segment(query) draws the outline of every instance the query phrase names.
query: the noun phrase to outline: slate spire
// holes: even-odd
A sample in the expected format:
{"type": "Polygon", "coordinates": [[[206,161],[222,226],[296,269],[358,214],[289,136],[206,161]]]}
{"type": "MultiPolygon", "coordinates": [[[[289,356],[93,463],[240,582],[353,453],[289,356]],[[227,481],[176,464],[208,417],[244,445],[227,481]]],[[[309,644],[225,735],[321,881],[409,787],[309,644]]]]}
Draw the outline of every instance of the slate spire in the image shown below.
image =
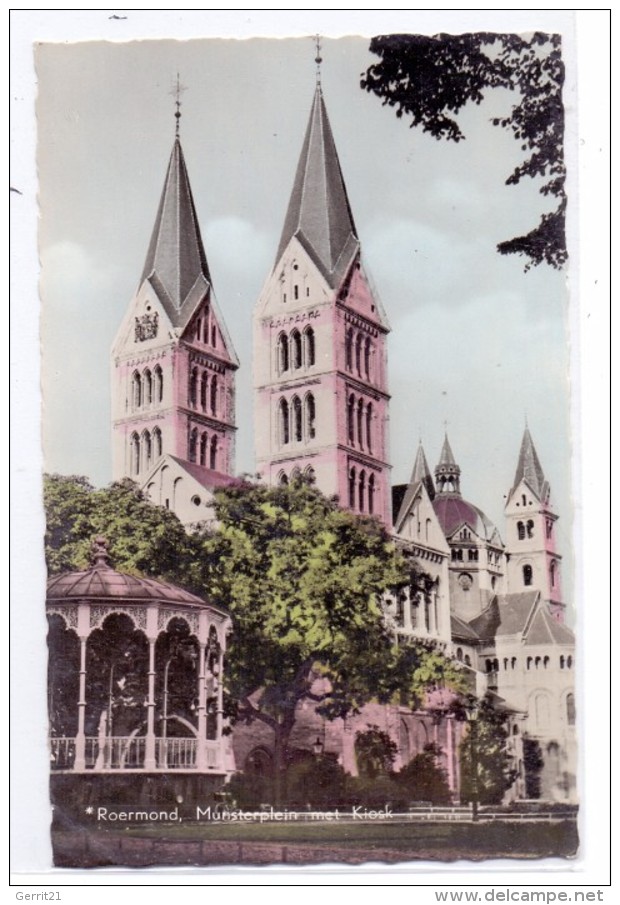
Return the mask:
{"type": "Polygon", "coordinates": [[[160,297],[173,323],[176,327],[187,319],[187,308],[192,308],[210,288],[211,280],[180,140],[177,135],[175,139],[141,280],[149,279],[160,297]]]}
{"type": "Polygon", "coordinates": [[[417,486],[420,482],[424,484],[431,500],[435,497],[435,489],[432,478],[423,447],[420,441],[409,484],[412,488],[417,486]]]}
{"type": "Polygon", "coordinates": [[[513,484],[513,490],[521,481],[524,480],[540,501],[546,501],[549,493],[549,485],[546,479],[528,427],[526,426],[522,440],[517,467],[513,484]]]}
{"type": "Polygon", "coordinates": [[[460,468],[457,464],[455,459],[446,432],[440,456],[439,462],[435,470],[435,477],[438,493],[448,492],[460,494],[460,468]]]}
{"type": "Polygon", "coordinates": [[[300,241],[332,288],[337,287],[345,276],[359,248],[359,242],[320,85],[317,84],[309,120],[276,258],[278,262],[291,239],[295,236],[300,241]]]}

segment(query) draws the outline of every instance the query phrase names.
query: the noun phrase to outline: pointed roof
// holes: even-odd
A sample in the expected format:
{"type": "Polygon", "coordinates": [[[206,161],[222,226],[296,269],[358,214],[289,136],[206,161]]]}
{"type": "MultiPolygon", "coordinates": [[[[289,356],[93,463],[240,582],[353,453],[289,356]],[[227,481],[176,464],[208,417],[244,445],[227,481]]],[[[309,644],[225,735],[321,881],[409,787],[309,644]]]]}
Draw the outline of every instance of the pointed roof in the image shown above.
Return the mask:
{"type": "Polygon", "coordinates": [[[422,444],[420,441],[418,448],[410,480],[410,485],[416,485],[421,482],[425,484],[430,498],[433,499],[435,492],[433,481],[422,444]]]}
{"type": "Polygon", "coordinates": [[[431,502],[435,496],[435,490],[432,478],[421,441],[418,448],[410,480],[402,497],[402,501],[395,521],[395,525],[399,526],[405,516],[406,516],[420,484],[424,484],[431,502]]]}
{"type": "Polygon", "coordinates": [[[142,275],[141,282],[148,279],[156,290],[174,326],[179,326],[185,323],[190,312],[210,288],[211,279],[200,233],[197,216],[181,144],[177,136],[174,144],[152,235],[142,275]]]}
{"type": "Polygon", "coordinates": [[[439,460],[438,467],[443,466],[456,466],[457,464],[450,446],[447,433],[445,435],[444,441],[439,460]]]}
{"type": "Polygon", "coordinates": [[[291,239],[296,237],[311,256],[332,288],[340,284],[359,249],[359,243],[333,136],[320,86],[317,86],[276,258],[276,265],[291,239]]]}
{"type": "Polygon", "coordinates": [[[541,465],[528,427],[526,426],[523,437],[517,467],[513,484],[513,490],[524,480],[540,501],[546,500],[549,490],[549,485],[546,479],[541,465]]]}

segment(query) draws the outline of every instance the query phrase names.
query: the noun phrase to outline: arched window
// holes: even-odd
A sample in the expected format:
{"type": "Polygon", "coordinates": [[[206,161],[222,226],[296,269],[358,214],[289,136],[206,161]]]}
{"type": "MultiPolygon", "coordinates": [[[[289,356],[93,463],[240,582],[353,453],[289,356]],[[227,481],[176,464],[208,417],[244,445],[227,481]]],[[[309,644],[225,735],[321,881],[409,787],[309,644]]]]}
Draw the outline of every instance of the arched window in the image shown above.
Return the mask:
{"type": "Polygon", "coordinates": [[[159,459],[162,454],[162,437],[161,430],[157,427],[155,427],[152,432],[153,446],[153,452],[155,460],[159,459]]]}
{"type": "Polygon", "coordinates": [[[218,383],[216,375],[213,375],[211,380],[210,395],[210,408],[211,414],[215,415],[217,413],[218,399],[218,383]]]}
{"type": "Polygon", "coordinates": [[[575,701],[574,694],[570,693],[566,696],[566,707],[567,723],[572,726],[575,725],[576,717],[575,701]]]}
{"type": "Polygon", "coordinates": [[[131,437],[130,444],[131,466],[131,470],[132,474],[137,475],[140,473],[140,441],[137,433],[133,433],[131,437]]]}
{"type": "Polygon", "coordinates": [[[364,403],[362,399],[359,399],[357,406],[357,432],[358,442],[361,449],[364,444],[364,403]]]}
{"type": "Polygon", "coordinates": [[[534,522],[530,519],[527,523],[526,530],[527,528],[527,536],[528,538],[532,538],[534,533],[534,522]]]}
{"type": "Polygon", "coordinates": [[[316,435],[316,410],[314,396],[310,393],[305,397],[306,413],[306,433],[307,439],[314,439],[316,435]]]}
{"type": "Polygon", "coordinates": [[[530,655],[528,658],[527,656],[526,666],[527,670],[530,670],[532,666],[533,660],[533,659],[530,655]]]}
{"type": "Polygon", "coordinates": [[[140,374],[137,371],[132,374],[132,405],[133,409],[137,409],[141,407],[142,403],[142,383],[140,374]]]}
{"type": "Polygon", "coordinates": [[[351,327],[349,327],[346,332],[345,341],[345,366],[348,371],[352,370],[353,346],[353,331],[351,327]]]}
{"type": "Polygon", "coordinates": [[[218,441],[217,435],[213,435],[211,439],[210,445],[210,449],[209,466],[212,470],[217,470],[218,441]]]}
{"type": "Polygon", "coordinates": [[[278,360],[278,369],[279,373],[283,373],[287,371],[289,367],[289,360],[288,339],[285,333],[281,333],[278,338],[277,348],[278,360]]]}
{"type": "Polygon", "coordinates": [[[552,588],[555,588],[556,582],[556,562],[552,561],[550,565],[550,583],[552,588]]]}
{"type": "Polygon", "coordinates": [[[298,369],[302,367],[302,343],[301,336],[298,330],[294,330],[291,334],[290,339],[290,355],[291,365],[293,369],[298,369]]]}
{"type": "Polygon", "coordinates": [[[356,370],[360,375],[361,373],[362,344],[363,340],[361,334],[358,334],[356,338],[355,345],[355,360],[356,370]]]}
{"type": "Polygon", "coordinates": [[[512,657],[511,660],[511,669],[514,670],[516,666],[517,662],[517,658],[516,657],[512,657]]]}
{"type": "Polygon", "coordinates": [[[467,653],[464,658],[465,665],[471,667],[471,659],[469,655],[467,653]]]}
{"type": "Polygon", "coordinates": [[[200,387],[200,406],[203,411],[206,411],[208,406],[208,372],[204,370],[201,376],[200,387]]]}
{"type": "Polygon", "coordinates": [[[198,373],[197,368],[193,368],[190,375],[189,388],[189,403],[191,407],[196,407],[197,401],[197,393],[198,373]]]}
{"type": "Polygon", "coordinates": [[[366,414],[366,445],[369,452],[372,452],[372,420],[373,416],[372,403],[369,403],[367,407],[366,414]]]}
{"type": "Polygon", "coordinates": [[[206,432],[202,432],[200,440],[200,456],[199,460],[201,466],[206,466],[207,462],[208,436],[206,432]]]}
{"type": "Polygon", "coordinates": [[[305,363],[306,367],[310,367],[314,366],[316,358],[315,347],[315,336],[313,328],[308,326],[304,332],[305,356],[305,363]]]}
{"type": "Polygon", "coordinates": [[[198,432],[197,428],[193,428],[190,433],[189,440],[188,458],[190,462],[196,462],[197,452],[198,432]]]}
{"type": "Polygon", "coordinates": [[[209,324],[208,309],[206,309],[205,314],[203,333],[203,342],[208,345],[209,339],[209,324]]]}
{"type": "Polygon", "coordinates": [[[369,514],[374,514],[375,502],[375,475],[370,475],[368,483],[368,510],[369,514]]]}
{"type": "Polygon", "coordinates": [[[199,317],[196,322],[195,333],[195,337],[198,341],[201,339],[202,325],[202,319],[199,317]]]}
{"type": "Polygon", "coordinates": [[[370,371],[371,349],[371,343],[370,338],[365,339],[364,352],[364,371],[366,378],[370,378],[370,371]]]}
{"type": "Polygon", "coordinates": [[[505,671],[508,670],[509,661],[508,658],[504,658],[503,661],[503,667],[505,671]]]}
{"type": "Polygon", "coordinates": [[[279,476],[278,477],[278,484],[281,486],[285,486],[289,483],[287,475],[283,472],[280,472],[279,476]]]}
{"type": "Polygon", "coordinates": [[[458,647],[456,651],[456,658],[459,662],[463,660],[463,652],[462,648],[458,647]]]}
{"type": "Polygon", "coordinates": [[[292,402],[293,434],[294,442],[302,442],[303,436],[302,403],[298,396],[294,396],[292,402]]]}
{"type": "Polygon", "coordinates": [[[364,470],[361,470],[359,478],[359,509],[362,513],[365,509],[365,502],[366,480],[366,475],[364,470]]]}
{"type": "Polygon", "coordinates": [[[549,656],[544,656],[543,661],[543,666],[546,670],[548,668],[550,660],[549,656]]]}
{"type": "Polygon", "coordinates": [[[522,541],[525,537],[525,527],[522,521],[519,521],[517,524],[518,539],[522,541]]]}
{"type": "Polygon", "coordinates": [[[307,480],[313,485],[316,481],[316,474],[314,470],[310,465],[305,469],[304,474],[307,480]]]}
{"type": "Polygon", "coordinates": [[[153,372],[153,398],[156,403],[161,403],[163,400],[163,374],[160,366],[156,365],[153,372]]]}
{"type": "Polygon", "coordinates": [[[355,403],[354,396],[350,395],[348,400],[347,407],[348,443],[353,445],[355,436],[354,425],[354,415],[355,403]]]}
{"type": "Polygon", "coordinates": [[[144,470],[148,471],[151,465],[152,459],[152,449],[151,436],[149,430],[144,430],[142,436],[142,451],[144,463],[144,470]]]}
{"type": "Polygon", "coordinates": [[[569,655],[566,662],[567,664],[567,668],[570,669],[571,669],[573,664],[573,660],[571,655],[569,655]]]}
{"type": "Polygon", "coordinates": [[[350,469],[349,476],[349,507],[354,510],[355,507],[356,485],[356,471],[355,467],[350,469]]]}
{"type": "Polygon", "coordinates": [[[532,568],[529,564],[523,566],[522,575],[523,573],[523,582],[524,586],[531,586],[533,579],[533,572],[532,568]]]}
{"type": "Polygon", "coordinates": [[[280,445],[285,445],[289,443],[290,436],[289,433],[289,408],[287,400],[283,398],[279,403],[279,437],[280,445]]]}
{"type": "Polygon", "coordinates": [[[148,368],[144,371],[143,378],[143,387],[144,405],[151,406],[153,399],[153,385],[151,372],[148,368]]]}
{"type": "Polygon", "coordinates": [[[215,349],[217,346],[217,331],[215,325],[213,325],[211,329],[211,344],[215,349]]]}

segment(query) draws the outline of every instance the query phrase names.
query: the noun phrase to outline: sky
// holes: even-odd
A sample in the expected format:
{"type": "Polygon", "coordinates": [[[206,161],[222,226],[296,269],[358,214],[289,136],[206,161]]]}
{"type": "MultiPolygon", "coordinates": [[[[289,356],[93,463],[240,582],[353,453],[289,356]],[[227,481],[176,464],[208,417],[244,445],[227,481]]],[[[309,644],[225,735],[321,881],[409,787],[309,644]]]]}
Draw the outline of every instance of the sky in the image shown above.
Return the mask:
{"type": "MultiPolygon", "coordinates": [[[[607,569],[601,570],[601,540],[607,524],[609,373],[608,169],[608,61],[603,52],[607,11],[525,10],[121,11],[117,20],[106,10],[12,10],[11,23],[11,215],[12,563],[11,640],[12,735],[20,749],[13,765],[13,868],[49,884],[49,805],[46,736],[43,517],[40,494],[41,469],[87,474],[99,485],[111,479],[108,350],[141,273],[174,135],[172,84],[178,70],[188,90],[183,95],[182,140],[216,293],[243,364],[240,372],[238,469],[252,468],[251,366],[249,356],[251,311],[274,258],[314,88],[313,35],[365,35],[362,42],[324,42],[323,80],[326,102],[365,258],[390,319],[391,444],[394,482],[407,479],[420,435],[432,468],[439,454],[445,420],[462,473],[462,492],[501,525],[502,503],[513,476],[526,413],[555,500],[566,567],[575,542],[580,697],[580,733],[596,730],[597,744],[584,750],[580,781],[586,808],[584,851],[568,871],[556,870],[555,883],[574,883],[575,868],[584,883],[605,885],[608,865],[603,844],[609,802],[607,749],[609,664],[603,640],[610,638],[607,569]],[[454,147],[414,131],[358,88],[359,75],[371,61],[368,36],[392,32],[518,31],[533,28],[563,32],[570,65],[565,100],[568,117],[570,264],[568,276],[541,267],[524,274],[521,261],[495,254],[495,244],[538,217],[541,199],[530,186],[503,187],[517,149],[510,137],[489,125],[497,95],[462,116],[468,140],[454,147]],[[197,35],[253,36],[298,35],[294,48],[289,41],[200,44],[197,35]],[[39,53],[35,72],[33,51],[42,43],[59,45],[39,53]],[[154,43],[169,37],[184,39],[174,46],[154,43]],[[97,47],[99,38],[124,44],[97,47]],[[150,46],[129,43],[147,37],[150,46]],[[41,420],[46,457],[41,456],[41,420]]],[[[530,867],[520,880],[548,884],[548,872],[530,867]]],[[[443,865],[438,883],[457,876],[459,865],[443,865]]],[[[515,873],[496,868],[495,882],[515,883],[515,873]]]]}
{"type": "MultiPolygon", "coordinates": [[[[296,39],[93,42],[40,45],[36,51],[42,319],[42,369],[45,468],[51,472],[85,474],[98,486],[111,481],[109,349],[141,274],[174,136],[174,85],[177,71],[183,84],[181,137],[215,292],[241,362],[237,386],[237,472],[254,472],[252,401],[251,318],[260,289],[272,268],[315,87],[314,40],[307,36],[296,39]]],[[[324,39],[322,49],[323,91],[366,264],[389,318],[390,445],[393,483],[407,482],[420,438],[432,469],[437,464],[445,427],[462,472],[461,491],[501,526],[504,497],[510,488],[526,417],[560,513],[569,516],[569,356],[567,275],[543,266],[524,273],[524,258],[498,255],[495,244],[528,230],[553,203],[540,196],[535,179],[514,187],[503,184],[523,155],[511,134],[490,124],[491,118],[509,110],[514,98],[507,92],[491,91],[482,106],[467,108],[458,118],[467,140],[458,144],[439,141],[414,129],[358,86],[360,75],[373,61],[366,38],[324,39]]]]}

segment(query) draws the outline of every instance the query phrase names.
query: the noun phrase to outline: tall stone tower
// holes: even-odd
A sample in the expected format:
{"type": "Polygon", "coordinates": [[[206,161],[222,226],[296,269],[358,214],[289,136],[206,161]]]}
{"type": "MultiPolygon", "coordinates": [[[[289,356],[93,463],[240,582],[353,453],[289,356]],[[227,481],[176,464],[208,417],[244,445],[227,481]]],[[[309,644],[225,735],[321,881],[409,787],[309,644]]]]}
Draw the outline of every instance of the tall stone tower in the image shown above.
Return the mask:
{"type": "Polygon", "coordinates": [[[255,436],[257,468],[270,485],[289,481],[296,472],[311,475],[325,495],[337,495],[342,505],[360,513],[375,515],[391,527],[391,498],[387,435],[388,405],[386,351],[387,321],[362,265],[359,242],[321,89],[318,83],[275,262],[254,311],[255,436]]]}
{"type": "Polygon", "coordinates": [[[185,521],[204,519],[210,489],[227,482],[234,470],[235,426],[235,372],[239,364],[215,299],[180,140],[177,131],[145,264],[136,292],[123,319],[112,348],[112,418],[114,479],[129,476],[146,489],[152,501],[173,509],[185,521]]]}
{"type": "Polygon", "coordinates": [[[556,549],[555,526],[557,516],[552,510],[550,500],[550,486],[544,475],[529,429],[525,428],[513,485],[508,495],[505,510],[507,536],[506,540],[508,588],[514,593],[520,590],[539,590],[543,600],[548,602],[551,614],[559,621],[563,623],[565,607],[562,601],[560,574],[561,558],[556,549]]]}

